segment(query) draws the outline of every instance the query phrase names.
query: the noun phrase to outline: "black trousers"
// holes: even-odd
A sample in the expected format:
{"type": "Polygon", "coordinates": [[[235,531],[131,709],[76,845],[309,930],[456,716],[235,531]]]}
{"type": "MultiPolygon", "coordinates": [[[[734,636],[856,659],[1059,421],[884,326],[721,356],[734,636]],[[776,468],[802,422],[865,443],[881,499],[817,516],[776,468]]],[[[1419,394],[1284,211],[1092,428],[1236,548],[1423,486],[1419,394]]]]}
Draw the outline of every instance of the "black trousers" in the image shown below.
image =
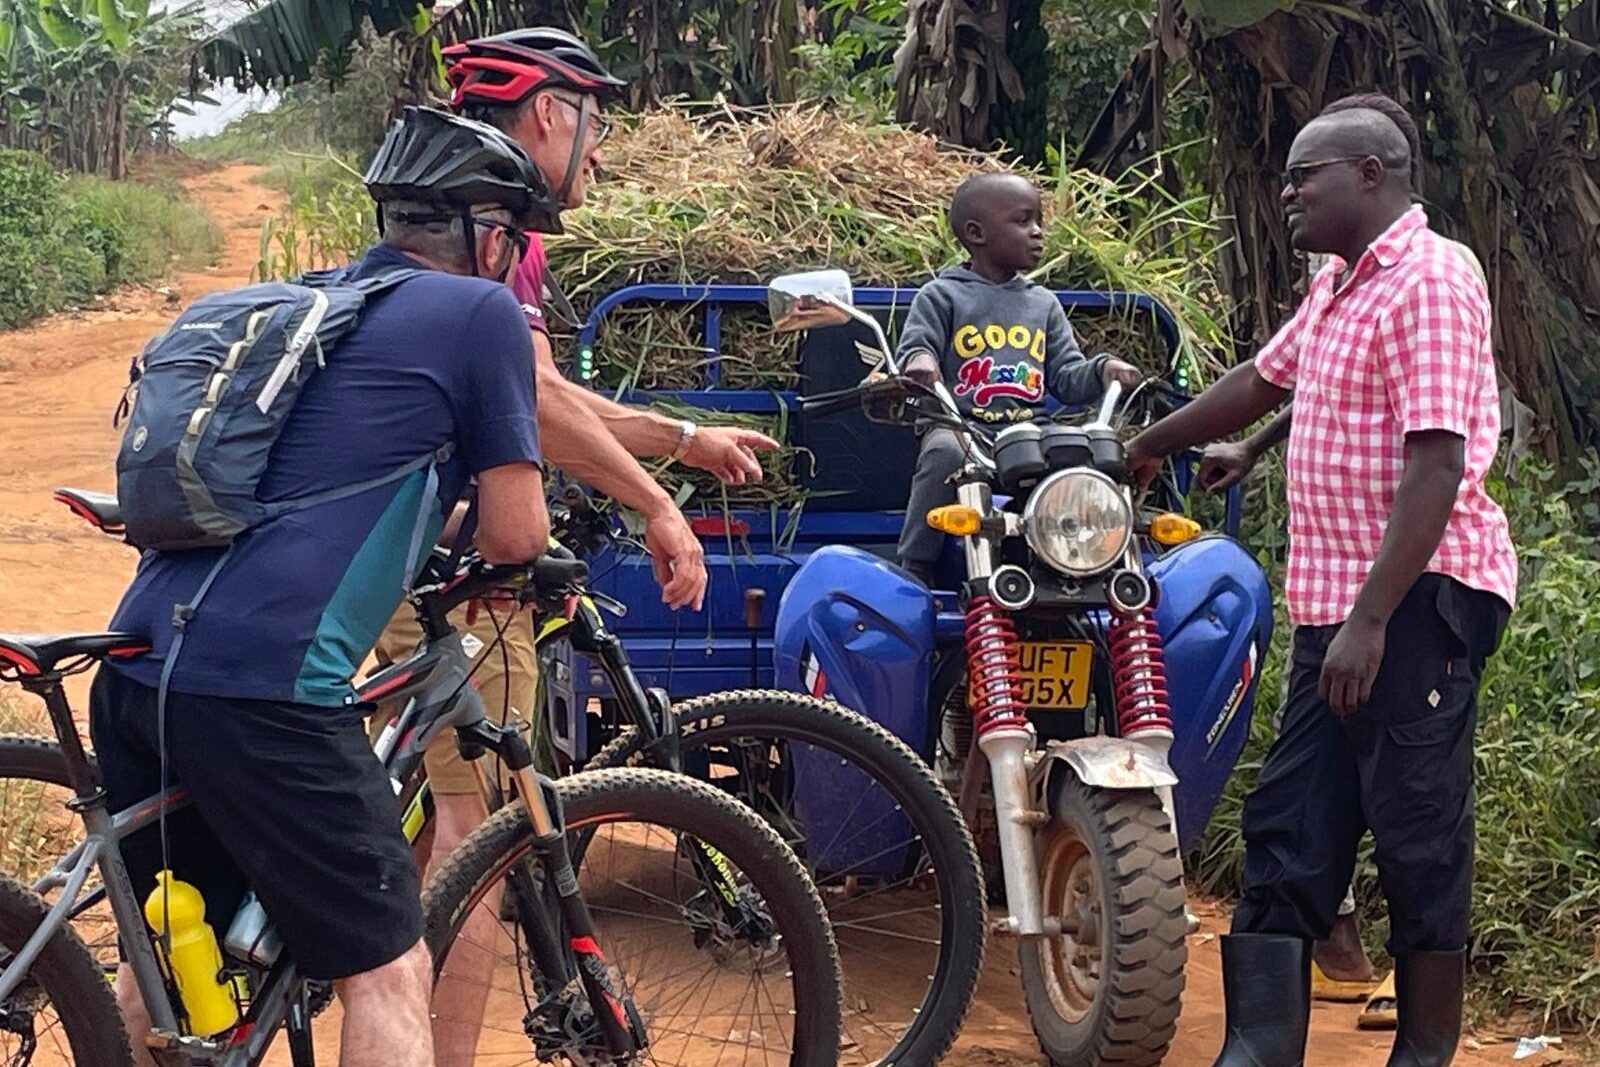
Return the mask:
{"type": "Polygon", "coordinates": [[[1478,685],[1484,663],[1499,642],[1509,610],[1499,598],[1436,574],[1425,574],[1408,593],[1388,624],[1384,657],[1368,704],[1344,718],[1337,717],[1317,693],[1322,663],[1339,626],[1297,627],[1282,725],[1244,808],[1245,892],[1233,920],[1233,932],[1283,934],[1318,940],[1328,937],[1353,872],[1359,839],[1369,828],[1374,834],[1376,862],[1390,917],[1389,953],[1462,950],[1467,944],[1474,842],[1473,755],[1478,685]]]}
{"type": "Polygon", "coordinates": [[[965,460],[965,453],[956,435],[949,429],[937,427],[927,430],[922,436],[918,459],[911,485],[905,517],[897,549],[900,564],[930,568],[938,562],[944,546],[945,534],[927,525],[925,516],[935,507],[956,503],[956,491],[949,481],[965,460]]]}

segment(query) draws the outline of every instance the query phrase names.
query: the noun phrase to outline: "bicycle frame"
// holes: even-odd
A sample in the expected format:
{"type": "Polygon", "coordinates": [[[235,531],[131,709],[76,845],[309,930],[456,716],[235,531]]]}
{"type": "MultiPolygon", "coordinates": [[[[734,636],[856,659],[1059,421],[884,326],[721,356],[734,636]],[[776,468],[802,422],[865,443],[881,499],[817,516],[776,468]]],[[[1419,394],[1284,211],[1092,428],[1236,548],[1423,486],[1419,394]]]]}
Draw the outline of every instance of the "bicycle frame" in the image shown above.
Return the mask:
{"type": "MultiPolygon", "coordinates": [[[[577,890],[558,800],[552,783],[532,769],[532,755],[515,726],[497,728],[488,722],[480,696],[468,683],[472,658],[445,616],[456,604],[430,603],[425,595],[418,600],[425,638],[413,655],[375,675],[360,690],[362,700],[404,699],[403,709],[373,746],[398,791],[416,783],[425,750],[444,729],[454,726],[465,757],[472,759],[487,801],[498,796],[498,783],[476,758],[493,749],[508,766],[535,833],[534,855],[549,868],[544,884],[556,888],[559,929],[553,929],[548,908],[519,909],[518,922],[526,932],[533,961],[556,989],[579,977],[612,1053],[627,1054],[640,1048],[639,1038],[621,1021],[627,1017],[596,954],[593,924],[577,890]]],[[[184,787],[178,785],[114,814],[108,811],[98,771],[85,752],[61,683],[63,677],[87,665],[82,661],[22,680],[24,688],[42,698],[63,750],[75,797],[67,804],[83,816],[87,837],[33,885],[37,893],[62,890],[43,922],[0,974],[0,1002],[15,992],[46,945],[87,904],[83,889],[97,866],[128,963],[153,1023],[144,1043],[161,1067],[255,1067],[287,1022],[296,1062],[310,1065],[309,1041],[296,1042],[293,1036],[307,1032],[304,983],[287,954],[277,961],[258,985],[245,1016],[222,1041],[183,1035],[119,845],[122,840],[190,802],[184,787]]]]}

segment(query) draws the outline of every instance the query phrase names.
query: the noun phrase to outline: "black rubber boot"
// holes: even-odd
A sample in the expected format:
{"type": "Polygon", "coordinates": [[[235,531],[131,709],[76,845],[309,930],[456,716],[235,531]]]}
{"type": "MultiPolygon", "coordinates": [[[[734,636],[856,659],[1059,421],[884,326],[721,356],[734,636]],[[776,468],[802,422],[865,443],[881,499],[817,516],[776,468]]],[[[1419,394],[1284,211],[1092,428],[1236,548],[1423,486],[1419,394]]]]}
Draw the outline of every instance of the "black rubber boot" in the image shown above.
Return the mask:
{"type": "Polygon", "coordinates": [[[1442,952],[1419,952],[1398,956],[1395,971],[1398,1014],[1398,1031],[1387,1067],[1446,1067],[1452,1062],[1461,1030],[1466,951],[1442,952]]]}
{"type": "Polygon", "coordinates": [[[1311,942],[1295,937],[1258,934],[1224,935],[1222,949],[1226,1022],[1226,1042],[1213,1067],[1302,1067],[1309,1023],[1311,942]]]}

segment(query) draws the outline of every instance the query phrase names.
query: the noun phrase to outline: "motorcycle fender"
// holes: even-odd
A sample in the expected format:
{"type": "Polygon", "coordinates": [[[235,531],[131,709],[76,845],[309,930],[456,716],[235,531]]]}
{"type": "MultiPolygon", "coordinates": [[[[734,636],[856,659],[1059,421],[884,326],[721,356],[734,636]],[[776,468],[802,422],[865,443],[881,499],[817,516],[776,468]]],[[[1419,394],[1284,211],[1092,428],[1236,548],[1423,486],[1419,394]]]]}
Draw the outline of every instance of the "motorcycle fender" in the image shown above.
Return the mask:
{"type": "Polygon", "coordinates": [[[1087,786],[1104,789],[1151,789],[1174,786],[1179,781],[1162,753],[1141,742],[1106,736],[1091,736],[1075,740],[1051,742],[1042,755],[1049,767],[1049,779],[1053,781],[1063,766],[1087,786]]]}

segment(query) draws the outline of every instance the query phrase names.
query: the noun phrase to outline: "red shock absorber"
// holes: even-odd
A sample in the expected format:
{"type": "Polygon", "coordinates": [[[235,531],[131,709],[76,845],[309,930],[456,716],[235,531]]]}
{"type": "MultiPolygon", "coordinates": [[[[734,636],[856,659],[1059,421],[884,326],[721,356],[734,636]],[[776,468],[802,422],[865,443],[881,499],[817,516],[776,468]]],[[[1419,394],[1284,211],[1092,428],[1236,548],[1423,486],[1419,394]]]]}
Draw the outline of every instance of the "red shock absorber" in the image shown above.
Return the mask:
{"type": "Polygon", "coordinates": [[[1025,721],[1025,709],[1022,699],[1019,641],[1008,611],[996,606],[986,595],[972,598],[966,612],[965,649],[969,681],[969,694],[976,732],[979,737],[993,729],[1025,721]]]}
{"type": "Polygon", "coordinates": [[[1125,738],[1154,739],[1160,737],[1171,739],[1173,735],[1161,640],[1155,623],[1153,609],[1147,606],[1134,614],[1115,614],[1110,629],[1109,642],[1113,688],[1120,735],[1125,738]]]}

